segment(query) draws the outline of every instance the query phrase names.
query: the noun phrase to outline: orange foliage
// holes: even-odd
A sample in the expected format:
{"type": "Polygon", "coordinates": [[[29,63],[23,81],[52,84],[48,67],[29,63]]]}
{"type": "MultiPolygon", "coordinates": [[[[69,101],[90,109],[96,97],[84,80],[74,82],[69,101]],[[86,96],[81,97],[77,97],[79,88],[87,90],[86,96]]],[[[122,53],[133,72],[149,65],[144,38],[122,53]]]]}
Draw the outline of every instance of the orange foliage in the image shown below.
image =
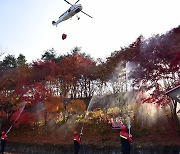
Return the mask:
{"type": "Polygon", "coordinates": [[[83,101],[79,99],[75,100],[72,100],[71,103],[70,102],[67,106],[67,110],[70,112],[77,112],[75,113],[80,112],[84,112],[86,110],[86,106],[84,102],[85,101],[83,101]]]}
{"type": "Polygon", "coordinates": [[[60,97],[56,96],[51,96],[49,95],[45,101],[45,109],[50,112],[57,112],[65,110],[64,109],[63,102],[62,104],[62,99],[60,97]]]}

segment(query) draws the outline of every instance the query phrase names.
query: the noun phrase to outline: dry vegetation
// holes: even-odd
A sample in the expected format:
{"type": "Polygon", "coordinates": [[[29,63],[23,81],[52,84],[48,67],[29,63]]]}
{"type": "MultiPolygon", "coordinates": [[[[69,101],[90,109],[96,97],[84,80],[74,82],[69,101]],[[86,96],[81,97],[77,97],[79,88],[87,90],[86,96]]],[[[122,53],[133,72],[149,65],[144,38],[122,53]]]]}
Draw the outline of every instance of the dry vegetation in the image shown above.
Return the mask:
{"type": "MultiPolygon", "coordinates": [[[[73,129],[61,129],[60,127],[56,126],[57,127],[52,127],[48,129],[48,133],[44,127],[39,127],[35,129],[28,127],[15,128],[10,132],[9,137],[8,135],[10,141],[24,142],[39,143],[61,144],[72,144],[73,142],[73,129]]],[[[144,145],[148,146],[149,145],[176,145],[180,146],[180,138],[177,134],[174,126],[166,124],[165,126],[163,123],[162,127],[153,127],[148,129],[146,128],[140,128],[142,129],[132,127],[133,143],[133,144],[144,145]]],[[[82,141],[84,144],[105,145],[120,145],[119,130],[112,129],[110,125],[97,126],[89,125],[85,124],[84,127],[82,141]]],[[[75,128],[73,128],[79,131],[81,130],[82,124],[81,124],[75,128]]]]}

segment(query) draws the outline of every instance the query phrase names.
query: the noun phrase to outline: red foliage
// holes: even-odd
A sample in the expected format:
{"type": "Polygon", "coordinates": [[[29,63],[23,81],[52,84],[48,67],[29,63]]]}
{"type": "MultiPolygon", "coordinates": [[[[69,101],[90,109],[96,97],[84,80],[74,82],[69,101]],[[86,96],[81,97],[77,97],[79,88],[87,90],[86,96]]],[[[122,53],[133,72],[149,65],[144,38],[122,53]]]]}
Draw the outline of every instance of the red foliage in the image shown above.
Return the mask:
{"type": "MultiPolygon", "coordinates": [[[[23,83],[19,83],[16,87],[16,89],[15,91],[17,95],[17,101],[15,105],[18,104],[22,103],[26,103],[25,105],[25,109],[28,108],[30,108],[34,106],[38,103],[40,102],[44,103],[46,98],[47,92],[47,91],[42,84],[38,83],[36,83],[29,85],[25,83],[21,82],[23,83]]],[[[18,117],[16,124],[15,125],[17,126],[21,124],[31,124],[31,123],[36,121],[36,114],[33,114],[25,110],[23,112],[21,108],[13,113],[11,117],[11,121],[16,119],[18,117]],[[20,115],[18,118],[19,113],[20,115]],[[21,112],[23,113],[20,113],[21,112]]]]}
{"type": "Polygon", "coordinates": [[[27,100],[25,101],[32,102],[28,105],[34,105],[39,102],[44,102],[44,101],[46,98],[47,91],[42,84],[38,83],[36,83],[32,85],[28,90],[26,96],[23,97],[27,100]]]}
{"type": "Polygon", "coordinates": [[[78,80],[78,79],[83,76],[81,75],[86,76],[90,76],[91,72],[91,68],[93,67],[93,61],[89,58],[84,57],[78,54],[74,54],[74,55],[65,58],[61,60],[58,64],[59,69],[58,70],[58,74],[63,80],[67,82],[72,83],[78,80]]]}
{"type": "Polygon", "coordinates": [[[40,82],[45,80],[50,76],[54,76],[55,74],[56,66],[55,62],[47,60],[43,61],[39,60],[35,61],[34,61],[32,65],[32,80],[38,82],[40,82]]]}
{"type": "Polygon", "coordinates": [[[17,127],[20,125],[31,125],[35,122],[37,121],[37,116],[34,114],[32,114],[25,110],[21,111],[23,110],[21,109],[15,112],[14,113],[11,117],[10,119],[11,123],[12,121],[16,121],[15,122],[14,126],[17,127]]]}
{"type": "Polygon", "coordinates": [[[16,87],[15,91],[18,99],[18,103],[25,102],[31,102],[27,104],[31,105],[35,104],[39,102],[43,102],[46,98],[46,95],[47,91],[42,84],[38,83],[39,82],[30,85],[25,82],[19,82],[16,86],[16,87]]]}

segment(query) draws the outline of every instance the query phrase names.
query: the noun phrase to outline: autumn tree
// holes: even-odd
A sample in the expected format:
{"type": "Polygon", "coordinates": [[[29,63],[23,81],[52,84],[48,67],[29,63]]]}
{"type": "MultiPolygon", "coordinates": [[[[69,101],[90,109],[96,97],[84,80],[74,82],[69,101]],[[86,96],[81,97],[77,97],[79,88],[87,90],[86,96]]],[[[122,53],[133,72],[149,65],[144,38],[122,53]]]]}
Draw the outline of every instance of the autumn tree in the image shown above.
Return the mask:
{"type": "MultiPolygon", "coordinates": [[[[161,35],[156,35],[146,40],[141,36],[134,42],[129,46],[118,52],[117,57],[121,57],[122,61],[131,62],[135,67],[131,69],[131,73],[129,79],[133,79],[133,87],[143,91],[147,91],[151,90],[152,94],[151,95],[151,101],[148,98],[148,102],[154,102],[160,106],[168,105],[172,106],[172,101],[166,98],[165,91],[170,87],[176,86],[176,84],[179,84],[179,73],[180,42],[180,27],[178,27],[173,29],[165,34],[161,35]]],[[[171,117],[178,116],[174,112],[171,117]]]]}
{"type": "Polygon", "coordinates": [[[36,60],[38,61],[33,61],[32,65],[31,63],[31,68],[32,80],[38,82],[42,82],[42,83],[46,81],[48,78],[53,77],[55,72],[54,73],[55,69],[55,63],[52,61],[47,60],[41,61],[43,60],[36,60]]]}
{"type": "Polygon", "coordinates": [[[92,95],[91,90],[91,86],[90,86],[92,79],[93,81],[92,75],[93,77],[93,69],[95,66],[95,64],[91,58],[86,56],[82,54],[76,53],[78,52],[73,52],[71,56],[69,54],[57,63],[58,68],[57,70],[58,74],[57,76],[61,84],[61,88],[62,92],[66,92],[61,94],[64,98],[67,94],[68,93],[72,99],[80,97],[87,97],[92,95]]]}
{"type": "Polygon", "coordinates": [[[37,122],[38,118],[38,111],[40,111],[36,109],[32,109],[39,103],[44,103],[47,97],[47,91],[42,84],[38,83],[34,83],[30,85],[25,82],[20,82],[16,87],[15,91],[16,97],[16,102],[12,105],[15,106],[20,106],[12,113],[10,121],[17,121],[16,126],[24,124],[28,124],[32,125],[33,123],[37,122]],[[19,115],[20,113],[20,109],[22,109],[23,107],[23,110],[20,117],[19,115]],[[24,106],[24,107],[21,106],[22,102],[24,106]],[[17,119],[17,116],[19,116],[19,118],[17,119]]]}
{"type": "Polygon", "coordinates": [[[49,93],[46,96],[46,100],[45,98],[43,105],[44,103],[44,107],[43,110],[39,111],[39,115],[42,115],[43,119],[39,119],[39,121],[43,122],[46,129],[46,133],[48,130],[48,125],[50,121],[51,125],[53,124],[56,124],[58,115],[59,114],[62,112],[64,112],[64,107],[62,101],[62,99],[58,96],[54,96],[49,93]]]}
{"type": "Polygon", "coordinates": [[[86,110],[86,106],[84,102],[85,101],[79,100],[81,99],[77,99],[75,100],[71,100],[71,101],[67,106],[67,108],[68,112],[77,114],[84,113],[86,110]]]}

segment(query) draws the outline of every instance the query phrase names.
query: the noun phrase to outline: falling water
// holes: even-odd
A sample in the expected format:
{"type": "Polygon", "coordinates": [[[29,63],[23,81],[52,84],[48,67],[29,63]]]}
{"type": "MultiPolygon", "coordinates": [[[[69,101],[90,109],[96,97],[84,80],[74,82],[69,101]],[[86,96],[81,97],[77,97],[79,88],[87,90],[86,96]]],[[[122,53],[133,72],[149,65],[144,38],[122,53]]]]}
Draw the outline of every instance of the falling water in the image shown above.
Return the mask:
{"type": "Polygon", "coordinates": [[[6,136],[10,131],[11,129],[18,119],[23,111],[27,103],[28,102],[24,102],[20,104],[22,105],[19,111],[19,114],[18,115],[11,126],[10,127],[6,133],[6,136]]]}

